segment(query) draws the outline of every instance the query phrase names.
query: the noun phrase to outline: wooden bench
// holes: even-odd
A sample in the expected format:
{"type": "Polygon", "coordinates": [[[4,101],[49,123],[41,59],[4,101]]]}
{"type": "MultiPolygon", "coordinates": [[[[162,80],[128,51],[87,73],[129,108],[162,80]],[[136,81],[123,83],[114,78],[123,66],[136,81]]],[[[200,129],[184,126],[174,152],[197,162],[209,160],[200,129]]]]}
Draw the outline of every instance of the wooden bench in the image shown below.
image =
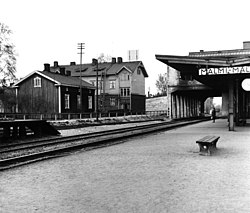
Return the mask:
{"type": "Polygon", "coordinates": [[[211,155],[211,151],[216,150],[216,144],[218,140],[221,137],[217,136],[206,136],[196,141],[196,143],[198,143],[200,150],[200,154],[211,155]]]}

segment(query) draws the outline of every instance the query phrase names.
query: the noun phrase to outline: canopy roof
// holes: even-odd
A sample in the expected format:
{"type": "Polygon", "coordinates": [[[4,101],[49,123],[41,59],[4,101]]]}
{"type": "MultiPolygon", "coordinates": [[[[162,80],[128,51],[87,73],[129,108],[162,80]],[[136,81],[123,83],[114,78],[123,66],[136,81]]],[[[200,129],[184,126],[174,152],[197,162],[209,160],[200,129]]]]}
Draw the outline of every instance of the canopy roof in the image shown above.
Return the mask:
{"type": "Polygon", "coordinates": [[[227,89],[229,79],[236,78],[240,80],[250,76],[250,63],[250,49],[239,49],[237,50],[211,51],[203,52],[205,51],[197,52],[192,52],[187,56],[165,55],[156,55],[156,59],[177,70],[180,71],[182,76],[192,76],[192,78],[208,86],[217,90],[221,90],[227,89]],[[245,71],[240,72],[238,68],[236,73],[236,67],[244,67],[245,71]],[[223,70],[228,70],[227,72],[221,71],[223,70]],[[235,71],[231,72],[234,67],[235,71]],[[201,74],[203,70],[205,74],[201,74]],[[217,70],[213,69],[217,67],[217,70]]]}

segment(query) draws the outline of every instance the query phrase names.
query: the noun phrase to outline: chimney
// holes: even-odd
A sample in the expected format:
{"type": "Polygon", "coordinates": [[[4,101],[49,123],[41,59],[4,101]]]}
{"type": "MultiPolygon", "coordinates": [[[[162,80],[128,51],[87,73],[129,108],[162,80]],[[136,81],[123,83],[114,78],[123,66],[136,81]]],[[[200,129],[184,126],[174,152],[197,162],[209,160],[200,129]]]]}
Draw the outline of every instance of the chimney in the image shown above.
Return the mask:
{"type": "Polygon", "coordinates": [[[70,66],[72,66],[76,65],[76,62],[70,62],[70,66]]]}
{"type": "Polygon", "coordinates": [[[49,63],[45,63],[44,66],[44,71],[50,71],[50,64],[49,63]]]}
{"type": "Polygon", "coordinates": [[[61,75],[65,75],[65,67],[60,67],[60,73],[61,75]]]}
{"type": "Polygon", "coordinates": [[[122,63],[123,61],[122,62],[122,57],[118,57],[117,59],[118,63],[122,63]]]}
{"type": "Polygon", "coordinates": [[[71,76],[71,71],[67,70],[66,72],[66,76],[71,76]]]}
{"type": "Polygon", "coordinates": [[[244,41],[243,44],[243,49],[250,49],[250,41],[244,41]]]}
{"type": "Polygon", "coordinates": [[[54,61],[54,67],[58,67],[58,61],[54,61]]]}
{"type": "Polygon", "coordinates": [[[112,63],[115,64],[116,62],[116,58],[112,57],[112,63]]]}

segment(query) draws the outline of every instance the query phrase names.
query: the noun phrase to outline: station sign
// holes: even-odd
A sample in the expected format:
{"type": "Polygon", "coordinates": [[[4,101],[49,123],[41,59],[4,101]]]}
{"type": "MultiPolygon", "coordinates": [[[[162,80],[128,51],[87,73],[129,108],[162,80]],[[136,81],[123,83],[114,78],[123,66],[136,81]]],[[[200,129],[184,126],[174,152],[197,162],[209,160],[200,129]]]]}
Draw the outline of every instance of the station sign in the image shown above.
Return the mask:
{"type": "Polygon", "coordinates": [[[243,80],[241,86],[242,84],[242,88],[246,91],[250,91],[250,78],[247,78],[243,80]]]}
{"type": "Polygon", "coordinates": [[[212,68],[200,68],[199,71],[199,75],[222,75],[239,74],[250,74],[250,66],[242,66],[238,67],[228,67],[212,68]]]}

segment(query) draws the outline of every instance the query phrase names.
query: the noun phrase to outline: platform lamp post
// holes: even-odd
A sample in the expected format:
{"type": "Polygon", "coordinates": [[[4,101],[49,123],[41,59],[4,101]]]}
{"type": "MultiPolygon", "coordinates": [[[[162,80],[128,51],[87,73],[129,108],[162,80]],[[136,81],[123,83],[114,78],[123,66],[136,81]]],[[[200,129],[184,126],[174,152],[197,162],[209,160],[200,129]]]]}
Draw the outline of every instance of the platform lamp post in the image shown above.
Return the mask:
{"type": "Polygon", "coordinates": [[[99,109],[98,102],[98,60],[96,59],[92,59],[92,62],[93,66],[96,66],[96,70],[95,68],[96,74],[96,120],[98,123],[99,115],[99,111],[98,107],[99,109]]]}
{"type": "Polygon", "coordinates": [[[80,54],[80,118],[81,120],[82,106],[82,61],[83,49],[85,49],[85,43],[78,43],[78,48],[80,51],[81,52],[77,54],[80,54]]]}

